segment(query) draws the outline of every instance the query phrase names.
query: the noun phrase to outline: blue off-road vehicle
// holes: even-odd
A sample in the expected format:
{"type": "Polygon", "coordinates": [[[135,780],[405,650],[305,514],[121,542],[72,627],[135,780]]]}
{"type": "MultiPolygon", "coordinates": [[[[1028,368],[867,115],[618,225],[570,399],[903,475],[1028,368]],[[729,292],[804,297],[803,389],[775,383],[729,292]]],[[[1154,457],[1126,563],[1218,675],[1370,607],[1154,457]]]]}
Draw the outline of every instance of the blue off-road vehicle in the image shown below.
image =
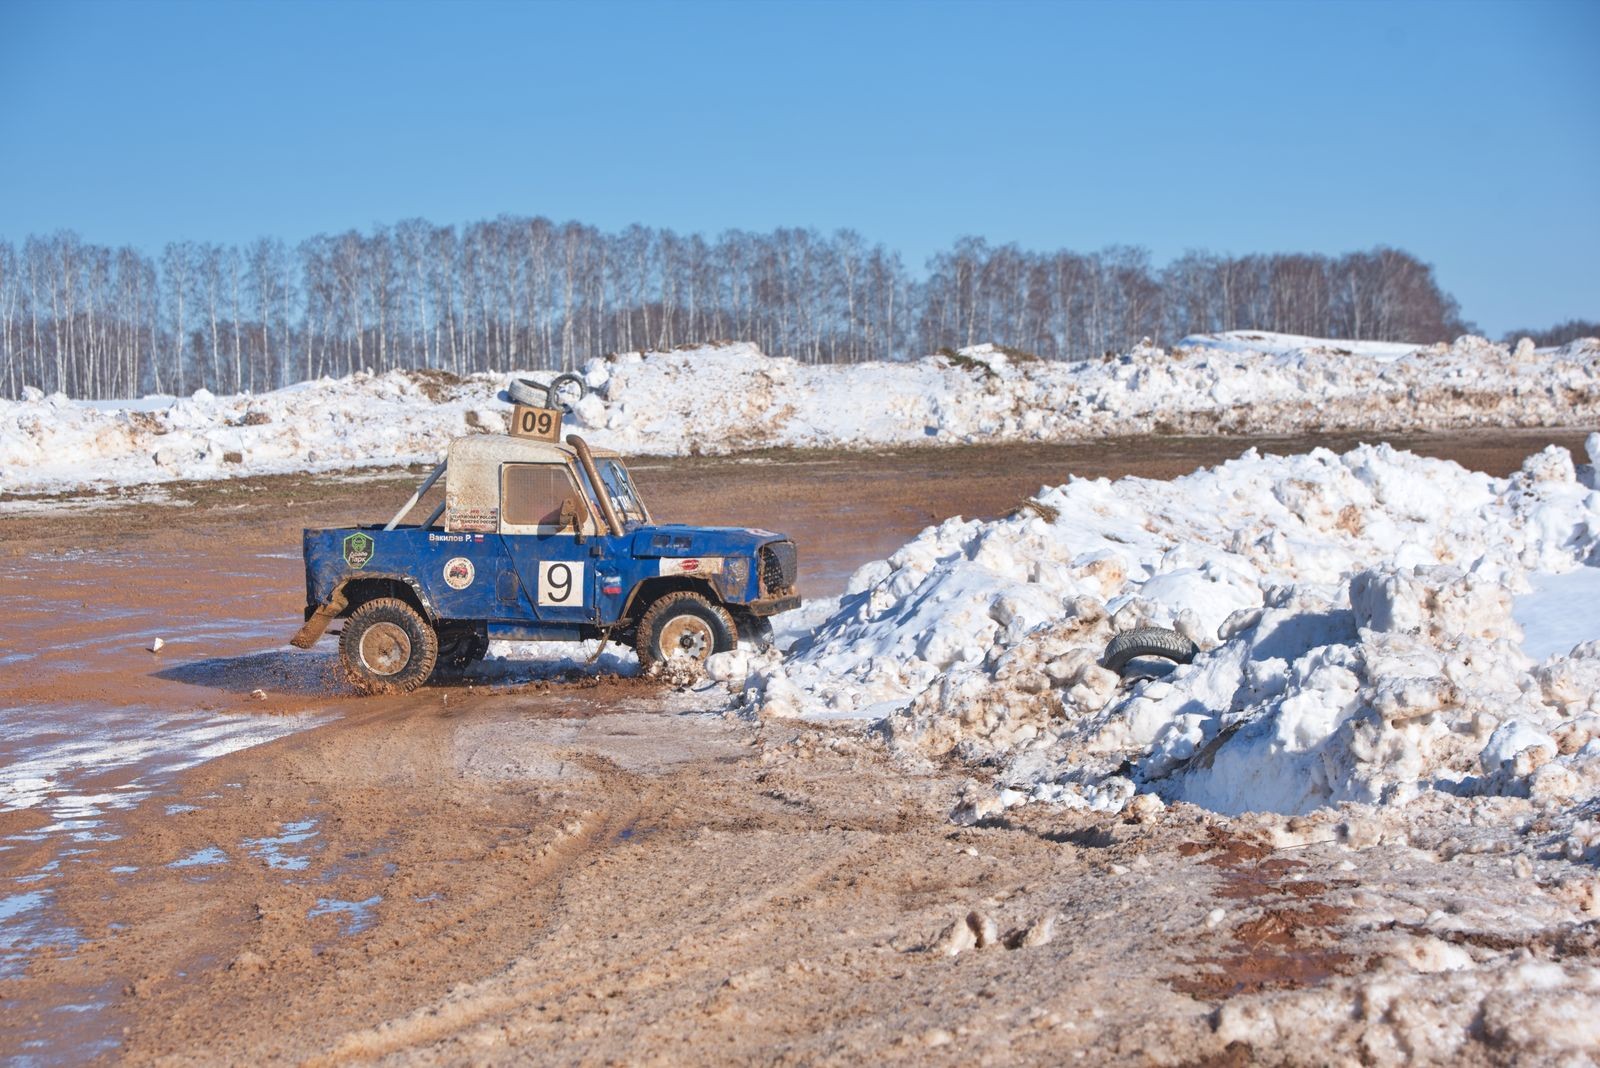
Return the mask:
{"type": "Polygon", "coordinates": [[[425,683],[440,667],[459,670],[485,655],[490,640],[615,640],[632,645],[645,668],[679,658],[698,660],[733,648],[741,636],[756,643],[770,640],[769,616],[798,607],[796,546],[786,536],[765,530],[660,524],[652,518],[617,454],[590,448],[575,434],[559,443],[560,413],[518,406],[513,426],[528,434],[481,434],[456,439],[441,463],[389,524],[305,531],[306,621],[291,643],[309,649],[335,619],[344,619],[339,652],[352,683],[365,693],[405,693],[425,683]],[[444,500],[421,525],[400,522],[442,475],[447,479],[444,500]]]}

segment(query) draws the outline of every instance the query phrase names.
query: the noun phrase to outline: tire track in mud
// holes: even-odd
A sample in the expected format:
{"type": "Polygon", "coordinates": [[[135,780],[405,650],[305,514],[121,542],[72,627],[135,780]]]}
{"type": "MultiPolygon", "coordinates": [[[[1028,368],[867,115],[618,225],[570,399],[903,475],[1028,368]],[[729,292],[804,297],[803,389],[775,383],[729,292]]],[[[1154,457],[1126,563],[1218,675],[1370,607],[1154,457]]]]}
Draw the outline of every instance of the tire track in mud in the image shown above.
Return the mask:
{"type": "MultiPolygon", "coordinates": [[[[454,987],[443,998],[369,1028],[347,1033],[325,1046],[325,1052],[304,1059],[307,1066],[334,1065],[357,1059],[373,1059],[408,1048],[436,1043],[488,1018],[513,1011],[531,999],[551,996],[592,980],[590,976],[568,976],[547,990],[519,991],[503,994],[491,990],[536,960],[540,942],[549,937],[548,929],[543,937],[534,937],[513,962],[498,974],[454,987]]],[[[530,885],[473,902],[475,916],[501,908],[514,897],[521,905],[530,889],[545,891],[554,899],[562,893],[559,883],[571,870],[598,852],[616,848],[620,833],[654,812],[663,789],[649,784],[639,793],[640,778],[616,771],[607,760],[580,756],[576,761],[607,782],[606,796],[637,798],[629,804],[592,811],[567,821],[557,836],[536,850],[537,871],[524,878],[530,885]]]]}
{"type": "MultiPolygon", "coordinates": [[[[119,1013],[132,1020],[130,1046],[148,1039],[167,1056],[187,1046],[194,1032],[178,1018],[187,976],[210,974],[218,1003],[229,1006],[271,995],[293,1016],[308,1008],[303,986],[319,990],[317,997],[356,1004],[380,990],[402,991],[435,961],[448,973],[530,937],[528,917],[548,916],[563,875],[645,812],[650,794],[600,761],[584,762],[605,783],[576,806],[566,802],[547,812],[455,779],[447,766],[449,720],[422,697],[377,706],[355,701],[338,728],[288,738],[265,768],[248,759],[224,759],[196,772],[194,792],[210,796],[237,774],[239,788],[180,818],[181,828],[159,820],[125,842],[113,844],[102,868],[137,857],[143,870],[116,890],[130,906],[113,913],[130,928],[125,934],[89,942],[71,962],[44,961],[36,979],[48,984],[52,973],[122,975],[119,1013]],[[243,843],[309,817],[322,820],[304,872],[275,872],[246,854],[243,843]],[[307,915],[319,895],[359,899],[376,889],[382,894],[371,929],[357,935],[331,934],[331,922],[307,915]],[[199,840],[222,843],[232,860],[193,885],[169,866],[199,840]],[[377,878],[369,869],[387,857],[399,858],[399,871],[377,878]],[[426,784],[445,782],[446,811],[437,811],[440,790],[426,784]]],[[[111,879],[103,876],[70,889],[63,904],[85,929],[105,929],[111,879]]],[[[237,1052],[295,1048],[293,1037],[266,1034],[237,1052]]]]}
{"type": "Polygon", "coordinates": [[[1327,892],[1356,885],[1355,880],[1306,879],[1309,865],[1279,854],[1272,847],[1213,828],[1207,840],[1178,847],[1180,856],[1202,856],[1202,863],[1217,870],[1221,877],[1216,899],[1246,910],[1260,910],[1258,914],[1233,926],[1227,947],[1188,959],[1191,972],[1164,980],[1174,990],[1202,1001],[1220,1002],[1237,995],[1316,986],[1338,976],[1359,973],[1368,963],[1362,956],[1340,948],[1342,928],[1350,921],[1351,909],[1324,903],[1327,892]]]}
{"type": "Polygon", "coordinates": [[[590,759],[589,768],[607,776],[606,792],[639,791],[640,803],[610,814],[592,836],[602,847],[572,856],[570,876],[560,884],[548,932],[507,968],[396,1019],[344,1036],[329,1048],[319,1063],[380,1056],[405,1050],[450,1060],[501,1042],[507,1034],[529,1035],[549,1028],[549,1014],[568,1020],[605,1010],[605,1002],[625,992],[631,1001],[663,995],[671,1002],[684,987],[708,986],[713,1001],[727,976],[728,958],[754,952],[821,888],[870,855],[880,832],[831,828],[821,834],[802,817],[786,816],[758,831],[749,825],[773,805],[765,794],[757,794],[755,808],[734,801],[731,812],[698,813],[692,804],[707,786],[727,801],[729,764],[721,758],[693,765],[665,779],[647,783],[590,759]],[[608,894],[636,884],[666,886],[655,907],[636,908],[625,924],[604,906],[608,894]],[[623,926],[654,932],[640,943],[623,926]],[[550,956],[554,954],[560,975],[552,979],[550,956]]]}

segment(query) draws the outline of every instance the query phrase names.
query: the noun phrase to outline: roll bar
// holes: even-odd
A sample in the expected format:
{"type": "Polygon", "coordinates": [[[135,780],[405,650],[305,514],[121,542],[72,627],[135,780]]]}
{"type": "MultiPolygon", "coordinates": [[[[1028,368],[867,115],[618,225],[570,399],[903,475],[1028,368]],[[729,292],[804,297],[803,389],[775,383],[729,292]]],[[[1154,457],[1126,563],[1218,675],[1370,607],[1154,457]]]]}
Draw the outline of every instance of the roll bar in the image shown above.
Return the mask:
{"type": "MultiPolygon", "coordinates": [[[[412,508],[420,501],[422,497],[446,471],[448,459],[440,461],[430,474],[411,497],[394,516],[383,529],[387,531],[392,531],[412,508]]],[[[424,527],[430,526],[440,513],[437,509],[429,518],[424,527]]]]}

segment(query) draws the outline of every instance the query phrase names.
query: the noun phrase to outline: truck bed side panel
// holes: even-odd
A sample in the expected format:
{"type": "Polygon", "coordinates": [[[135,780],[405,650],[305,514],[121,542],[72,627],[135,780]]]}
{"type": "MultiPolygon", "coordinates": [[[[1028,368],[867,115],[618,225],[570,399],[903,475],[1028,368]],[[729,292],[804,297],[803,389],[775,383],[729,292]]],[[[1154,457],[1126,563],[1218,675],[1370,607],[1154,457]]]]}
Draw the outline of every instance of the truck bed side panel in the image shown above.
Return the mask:
{"type": "Polygon", "coordinates": [[[325,603],[339,583],[364,577],[411,579],[421,588],[426,604],[442,619],[484,620],[528,618],[529,603],[499,534],[464,534],[405,527],[386,532],[380,528],[351,528],[305,531],[304,539],[309,605],[325,603]]]}

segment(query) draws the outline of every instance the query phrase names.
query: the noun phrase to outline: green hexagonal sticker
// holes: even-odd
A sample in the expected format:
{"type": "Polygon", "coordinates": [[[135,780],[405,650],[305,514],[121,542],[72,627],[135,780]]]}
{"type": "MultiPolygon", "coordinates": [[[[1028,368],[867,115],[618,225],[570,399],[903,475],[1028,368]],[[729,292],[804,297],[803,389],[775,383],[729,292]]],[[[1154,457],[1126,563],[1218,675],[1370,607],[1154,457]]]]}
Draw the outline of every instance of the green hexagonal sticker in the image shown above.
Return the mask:
{"type": "Polygon", "coordinates": [[[345,537],[343,544],[343,557],[348,566],[353,569],[361,569],[370,561],[374,554],[374,541],[368,534],[358,532],[345,537]]]}

